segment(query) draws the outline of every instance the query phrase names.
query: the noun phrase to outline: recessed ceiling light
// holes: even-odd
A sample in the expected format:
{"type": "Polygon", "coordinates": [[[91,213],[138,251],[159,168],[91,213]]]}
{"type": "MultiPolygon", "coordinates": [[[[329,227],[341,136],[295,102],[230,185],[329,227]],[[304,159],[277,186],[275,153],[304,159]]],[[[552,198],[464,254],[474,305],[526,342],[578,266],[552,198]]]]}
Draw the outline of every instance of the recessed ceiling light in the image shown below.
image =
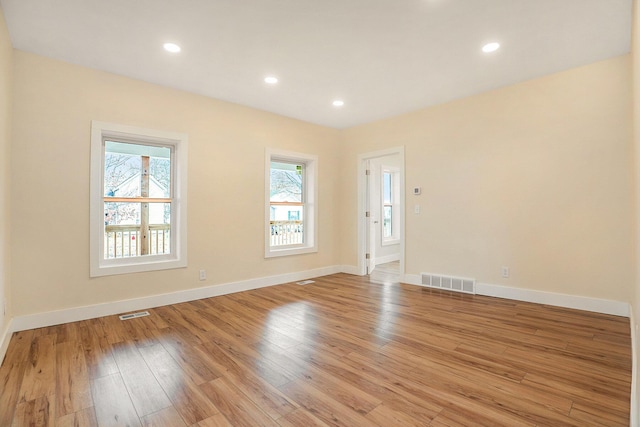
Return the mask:
{"type": "Polygon", "coordinates": [[[181,51],[181,47],[174,43],[164,43],[164,45],[163,46],[166,51],[173,53],[177,53],[181,51]]]}
{"type": "Polygon", "coordinates": [[[274,84],[278,83],[278,78],[273,76],[269,76],[264,78],[265,83],[273,85],[274,84]]]}
{"type": "Polygon", "coordinates": [[[482,47],[482,51],[486,53],[490,53],[495,51],[499,49],[500,48],[500,44],[496,42],[492,42],[487,44],[482,47]]]}
{"type": "Polygon", "coordinates": [[[334,100],[332,103],[333,106],[338,107],[342,107],[344,105],[344,101],[340,100],[334,100]]]}

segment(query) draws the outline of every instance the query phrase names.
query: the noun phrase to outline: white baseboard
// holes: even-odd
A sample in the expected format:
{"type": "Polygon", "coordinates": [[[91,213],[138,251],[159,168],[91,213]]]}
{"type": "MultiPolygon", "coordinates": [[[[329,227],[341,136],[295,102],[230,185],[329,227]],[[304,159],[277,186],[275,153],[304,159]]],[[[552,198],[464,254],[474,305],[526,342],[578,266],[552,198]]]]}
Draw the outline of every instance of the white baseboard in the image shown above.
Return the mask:
{"type": "Polygon", "coordinates": [[[636,323],[635,314],[640,314],[640,313],[634,313],[633,306],[630,305],[629,311],[630,313],[631,340],[632,356],[632,372],[630,416],[630,426],[640,426],[640,406],[639,402],[640,398],[640,383],[638,380],[640,376],[638,361],[639,354],[638,353],[638,348],[640,345],[638,334],[638,332],[635,327],[636,323]]]}
{"type": "Polygon", "coordinates": [[[400,259],[400,255],[398,254],[393,254],[389,255],[380,257],[376,257],[376,265],[378,264],[382,264],[397,261],[401,260],[400,259]]]}
{"type": "Polygon", "coordinates": [[[409,274],[405,274],[401,279],[402,282],[405,283],[420,286],[424,286],[422,283],[421,276],[419,275],[409,274]]]}
{"type": "Polygon", "coordinates": [[[614,315],[629,317],[629,303],[623,302],[557,293],[527,289],[515,288],[476,282],[476,294],[515,300],[549,305],[614,315]]]}
{"type": "Polygon", "coordinates": [[[244,291],[323,276],[343,271],[340,266],[331,266],[322,268],[235,282],[192,289],[182,291],[127,300],[123,300],[93,305],[15,317],[13,321],[12,332],[37,328],[117,314],[206,298],[244,291]]]}
{"type": "Polygon", "coordinates": [[[343,273],[360,276],[362,275],[359,270],[358,266],[346,265],[342,265],[339,270],[343,273]]]}
{"type": "MultiPolygon", "coordinates": [[[[480,295],[549,305],[615,315],[626,317],[630,316],[629,303],[623,302],[572,295],[502,286],[476,282],[476,294],[480,295]]],[[[421,282],[421,275],[405,274],[402,282],[419,286],[424,286],[421,282]]]]}
{"type": "Polygon", "coordinates": [[[1,366],[5,356],[8,349],[9,343],[13,333],[13,326],[12,324],[14,320],[10,319],[4,332],[0,337],[0,366],[1,366]]]}

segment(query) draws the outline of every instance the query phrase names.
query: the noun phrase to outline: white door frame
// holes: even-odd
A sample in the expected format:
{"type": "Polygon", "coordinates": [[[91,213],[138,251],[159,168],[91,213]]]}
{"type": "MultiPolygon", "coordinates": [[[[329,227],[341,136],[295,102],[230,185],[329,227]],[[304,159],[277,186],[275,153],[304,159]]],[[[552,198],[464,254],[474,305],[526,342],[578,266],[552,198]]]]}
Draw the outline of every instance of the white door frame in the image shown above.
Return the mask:
{"type": "Polygon", "coordinates": [[[358,155],[358,262],[358,274],[363,275],[367,274],[366,252],[367,248],[367,236],[369,232],[368,221],[366,217],[367,203],[368,195],[366,171],[367,162],[370,160],[391,155],[398,155],[400,159],[399,181],[400,193],[399,197],[400,215],[400,274],[404,276],[405,268],[405,163],[404,146],[401,146],[373,152],[365,153],[358,155]]]}
{"type": "Polygon", "coordinates": [[[376,253],[375,251],[377,243],[375,238],[374,213],[372,207],[372,195],[374,192],[371,185],[374,185],[373,174],[371,163],[371,159],[366,159],[364,162],[365,170],[369,170],[369,174],[365,174],[365,188],[366,193],[365,200],[365,210],[369,212],[369,216],[365,216],[366,227],[368,231],[365,235],[365,250],[369,255],[369,259],[365,258],[365,273],[370,274],[375,269],[376,259],[376,253]]]}

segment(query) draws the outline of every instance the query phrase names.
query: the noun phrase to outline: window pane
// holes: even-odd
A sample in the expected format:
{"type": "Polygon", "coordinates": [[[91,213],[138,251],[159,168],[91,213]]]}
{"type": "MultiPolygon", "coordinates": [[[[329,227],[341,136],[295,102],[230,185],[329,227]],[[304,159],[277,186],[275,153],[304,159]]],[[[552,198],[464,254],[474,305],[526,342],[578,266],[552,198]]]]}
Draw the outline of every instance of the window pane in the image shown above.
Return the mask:
{"type": "Polygon", "coordinates": [[[392,206],[384,206],[383,227],[383,236],[386,237],[392,237],[392,206]]]}
{"type": "Polygon", "coordinates": [[[149,197],[167,198],[171,197],[171,162],[170,158],[166,158],[150,157],[149,165],[150,173],[150,180],[149,197]]]}
{"type": "Polygon", "coordinates": [[[294,211],[290,210],[288,212],[288,220],[293,221],[299,221],[301,218],[301,213],[300,211],[292,210],[294,211]]]}
{"type": "Polygon", "coordinates": [[[144,240],[141,236],[141,216],[143,212],[141,203],[115,203],[107,202],[105,204],[104,258],[109,259],[139,256],[143,253],[150,255],[171,253],[171,232],[170,228],[171,216],[171,203],[149,203],[148,215],[149,215],[148,247],[144,252],[142,248],[144,240]]]}
{"type": "Polygon", "coordinates": [[[384,186],[383,192],[384,204],[391,204],[392,202],[392,174],[388,172],[384,172],[383,175],[383,188],[384,186]]]}
{"type": "Polygon", "coordinates": [[[133,155],[105,152],[104,190],[104,196],[113,197],[140,197],[140,181],[141,157],[133,155]]]}
{"type": "MultiPolygon", "coordinates": [[[[105,202],[105,226],[110,225],[141,225],[141,203],[121,203],[105,202]]],[[[149,215],[148,224],[152,225],[167,224],[171,223],[171,203],[148,203],[149,207],[149,215]]]]}
{"type": "Polygon", "coordinates": [[[151,225],[170,224],[171,222],[171,203],[149,203],[149,219],[148,223],[151,225]]]}
{"type": "Polygon", "coordinates": [[[148,197],[156,197],[160,198],[171,197],[171,151],[169,147],[156,146],[110,141],[105,141],[104,196],[117,197],[141,197],[142,156],[149,158],[149,192],[148,197]]]}
{"type": "Polygon", "coordinates": [[[171,229],[170,225],[171,221],[171,203],[149,203],[149,242],[148,255],[167,254],[171,253],[171,229]]]}
{"type": "Polygon", "coordinates": [[[270,242],[271,246],[278,247],[276,246],[296,245],[304,243],[304,224],[303,219],[304,210],[302,206],[298,206],[277,205],[271,207],[270,233],[271,235],[270,242]]]}
{"type": "Polygon", "coordinates": [[[271,221],[303,221],[303,206],[279,205],[272,205],[270,210],[271,212],[271,221]]]}
{"type": "Polygon", "coordinates": [[[105,203],[105,222],[104,255],[104,259],[123,258],[137,256],[140,254],[140,203],[105,203]]]}
{"type": "Polygon", "coordinates": [[[119,203],[105,202],[105,225],[140,225],[140,215],[141,207],[140,203],[119,203]]]}
{"type": "Polygon", "coordinates": [[[303,187],[304,165],[295,163],[289,163],[272,161],[270,175],[270,202],[278,202],[301,203],[303,200],[303,187]]]}

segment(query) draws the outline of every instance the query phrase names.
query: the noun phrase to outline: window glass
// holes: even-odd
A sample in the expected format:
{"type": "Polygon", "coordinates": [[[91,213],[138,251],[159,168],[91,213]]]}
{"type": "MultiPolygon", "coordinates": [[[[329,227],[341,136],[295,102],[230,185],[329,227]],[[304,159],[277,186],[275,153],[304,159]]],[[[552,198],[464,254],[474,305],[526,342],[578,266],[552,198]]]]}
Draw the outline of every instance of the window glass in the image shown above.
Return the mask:
{"type": "Polygon", "coordinates": [[[393,233],[392,232],[392,207],[390,206],[384,206],[384,212],[383,225],[384,237],[392,237],[393,233]]]}
{"type": "Polygon", "coordinates": [[[392,204],[392,174],[388,172],[384,172],[383,175],[383,185],[384,189],[383,193],[384,203],[385,205],[392,204]]]}
{"type": "Polygon", "coordinates": [[[105,144],[104,163],[104,194],[105,222],[104,259],[109,259],[170,253],[171,196],[171,148],[165,147],[106,140],[105,144]],[[166,199],[166,202],[146,202],[146,199],[166,199]],[[132,199],[131,203],[121,200],[132,199]]]}
{"type": "Polygon", "coordinates": [[[272,161],[270,170],[271,238],[270,244],[274,247],[304,244],[304,196],[303,192],[304,170],[304,164],[278,161],[272,161]]]}
{"type": "Polygon", "coordinates": [[[271,161],[271,191],[270,202],[279,202],[300,203],[303,199],[303,174],[304,164],[271,161]]]}
{"type": "Polygon", "coordinates": [[[387,238],[392,237],[393,233],[393,217],[392,180],[392,174],[389,172],[384,172],[383,177],[383,237],[387,238]]]}

